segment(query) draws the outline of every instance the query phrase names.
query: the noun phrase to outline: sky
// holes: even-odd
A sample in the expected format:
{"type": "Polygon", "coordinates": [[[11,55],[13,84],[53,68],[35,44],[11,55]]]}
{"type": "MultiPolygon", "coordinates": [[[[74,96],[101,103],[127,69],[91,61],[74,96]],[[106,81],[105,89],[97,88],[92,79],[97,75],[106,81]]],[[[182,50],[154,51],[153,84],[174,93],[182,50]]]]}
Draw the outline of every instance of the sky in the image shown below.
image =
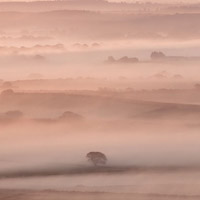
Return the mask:
{"type": "Polygon", "coordinates": [[[115,2],[119,2],[123,1],[130,2],[137,2],[135,1],[140,2],[150,2],[151,1],[151,2],[166,3],[173,3],[178,2],[191,3],[195,3],[200,2],[200,0],[108,0],[108,1],[115,2]]]}
{"type": "MultiPolygon", "coordinates": [[[[179,2],[186,3],[200,3],[200,0],[108,0],[106,1],[115,2],[150,2],[165,3],[175,3],[179,2]]],[[[37,0],[0,0],[0,2],[11,1],[39,1],[37,0]]],[[[41,1],[43,0],[38,0],[41,1]]]]}
{"type": "MultiPolygon", "coordinates": [[[[184,3],[190,3],[188,4],[195,3],[200,3],[200,0],[108,0],[106,1],[113,2],[149,2],[164,3],[175,3],[179,2],[184,3]]],[[[0,0],[0,2],[11,1],[43,1],[43,0],[0,0]]],[[[44,1],[48,1],[49,0],[45,0],[44,1]]]]}

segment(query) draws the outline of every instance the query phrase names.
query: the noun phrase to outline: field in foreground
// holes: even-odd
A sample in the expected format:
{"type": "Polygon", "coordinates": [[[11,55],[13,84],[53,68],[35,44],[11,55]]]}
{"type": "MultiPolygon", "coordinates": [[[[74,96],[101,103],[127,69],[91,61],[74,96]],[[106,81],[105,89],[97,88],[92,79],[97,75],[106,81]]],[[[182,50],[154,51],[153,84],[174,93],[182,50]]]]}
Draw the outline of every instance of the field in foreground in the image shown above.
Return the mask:
{"type": "Polygon", "coordinates": [[[127,194],[107,193],[101,193],[91,192],[93,193],[85,192],[68,192],[48,191],[36,191],[16,190],[0,190],[0,199],[19,200],[80,200],[78,199],[83,200],[85,199],[90,200],[120,200],[134,200],[132,199],[139,200],[158,200],[156,199],[163,200],[174,200],[172,199],[181,200],[185,199],[190,200],[195,200],[200,199],[200,196],[196,196],[176,195],[152,194],[127,194]]]}

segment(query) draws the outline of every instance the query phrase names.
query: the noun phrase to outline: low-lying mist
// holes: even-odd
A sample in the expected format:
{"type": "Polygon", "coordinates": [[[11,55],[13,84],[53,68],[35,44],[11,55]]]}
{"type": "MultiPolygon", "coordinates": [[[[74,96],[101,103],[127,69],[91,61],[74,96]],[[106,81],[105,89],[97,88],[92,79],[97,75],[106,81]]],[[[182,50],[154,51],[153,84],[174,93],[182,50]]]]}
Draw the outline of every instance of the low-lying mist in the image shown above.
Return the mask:
{"type": "Polygon", "coordinates": [[[94,199],[138,200],[157,199],[189,199],[193,200],[200,199],[199,187],[200,183],[200,137],[199,133],[200,121],[200,77],[199,73],[200,55],[199,18],[200,4],[193,4],[139,3],[113,3],[101,0],[69,0],[71,1],[8,2],[0,3],[0,148],[0,199],[30,200],[81,199],[89,200],[94,199]],[[98,154],[103,160],[96,160],[98,154]]]}
{"type": "Polygon", "coordinates": [[[12,125],[2,127],[1,132],[1,171],[6,171],[8,170],[15,171],[23,169],[35,169],[39,167],[49,168],[57,166],[66,166],[66,168],[73,166],[85,166],[89,165],[85,157],[88,152],[93,151],[103,151],[108,157],[108,166],[142,166],[161,166],[165,167],[176,166],[184,167],[191,166],[198,166],[200,163],[198,156],[200,151],[198,129],[194,128],[187,128],[178,124],[173,124],[174,128],[168,128],[172,123],[161,122],[159,121],[131,121],[127,122],[121,121],[102,122],[98,121],[90,121],[72,124],[40,125],[42,124],[18,122],[12,125]],[[145,126],[145,128],[140,128],[140,126],[145,126]]]}

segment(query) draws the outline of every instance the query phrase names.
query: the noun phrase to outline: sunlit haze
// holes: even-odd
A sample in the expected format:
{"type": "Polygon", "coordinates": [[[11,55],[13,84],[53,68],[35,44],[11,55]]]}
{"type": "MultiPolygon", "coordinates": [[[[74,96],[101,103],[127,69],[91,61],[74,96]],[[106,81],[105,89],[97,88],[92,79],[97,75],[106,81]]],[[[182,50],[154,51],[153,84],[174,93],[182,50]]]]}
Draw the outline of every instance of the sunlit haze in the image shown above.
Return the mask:
{"type": "Polygon", "coordinates": [[[46,1],[16,1],[8,2],[1,0],[0,5],[0,199],[7,200],[136,200],[200,200],[200,192],[200,63],[200,4],[199,0],[125,1],[81,0],[46,1]]]}

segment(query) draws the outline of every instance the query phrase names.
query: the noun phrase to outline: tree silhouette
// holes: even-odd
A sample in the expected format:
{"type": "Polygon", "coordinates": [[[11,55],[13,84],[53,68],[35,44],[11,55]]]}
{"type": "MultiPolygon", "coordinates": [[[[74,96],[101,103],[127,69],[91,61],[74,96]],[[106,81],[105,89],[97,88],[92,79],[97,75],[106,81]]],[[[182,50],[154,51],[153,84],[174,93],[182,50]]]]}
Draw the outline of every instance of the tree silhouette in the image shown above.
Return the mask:
{"type": "Polygon", "coordinates": [[[160,51],[158,52],[155,51],[151,53],[151,59],[154,60],[158,60],[166,58],[166,55],[162,52],[160,51]]]}
{"type": "Polygon", "coordinates": [[[88,161],[92,162],[94,165],[95,166],[101,165],[105,165],[107,161],[107,157],[105,156],[106,155],[100,152],[91,152],[86,155],[86,156],[88,159],[88,161]]]}

